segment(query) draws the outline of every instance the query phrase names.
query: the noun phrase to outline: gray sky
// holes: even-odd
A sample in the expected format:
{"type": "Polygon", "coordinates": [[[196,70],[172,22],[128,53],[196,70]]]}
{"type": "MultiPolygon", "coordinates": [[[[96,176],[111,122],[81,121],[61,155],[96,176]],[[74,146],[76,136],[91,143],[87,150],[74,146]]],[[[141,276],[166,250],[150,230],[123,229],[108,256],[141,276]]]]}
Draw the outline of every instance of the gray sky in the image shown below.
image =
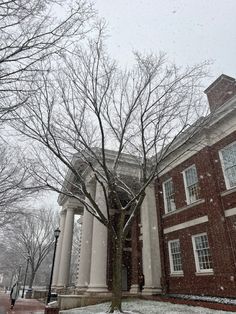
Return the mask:
{"type": "Polygon", "coordinates": [[[209,84],[223,73],[236,78],[236,0],[145,0],[94,0],[95,6],[100,16],[105,18],[108,23],[109,37],[107,43],[110,53],[124,65],[129,65],[132,61],[132,51],[137,50],[143,52],[155,52],[162,51],[166,52],[170,61],[176,62],[178,66],[185,65],[190,65],[201,62],[205,60],[212,60],[211,72],[212,78],[209,79],[209,84]]]}
{"type": "MultiPolygon", "coordinates": [[[[212,60],[211,73],[211,78],[207,78],[206,87],[212,83],[219,75],[223,73],[236,78],[236,0],[136,0],[93,0],[96,8],[100,17],[104,17],[108,24],[108,35],[107,44],[110,54],[124,66],[128,66],[133,62],[132,51],[137,50],[141,52],[157,52],[161,51],[166,52],[169,60],[175,62],[178,66],[192,65],[207,60],[212,60]]],[[[53,193],[52,197],[46,199],[45,204],[58,207],[56,200],[58,195],[53,193]]]]}

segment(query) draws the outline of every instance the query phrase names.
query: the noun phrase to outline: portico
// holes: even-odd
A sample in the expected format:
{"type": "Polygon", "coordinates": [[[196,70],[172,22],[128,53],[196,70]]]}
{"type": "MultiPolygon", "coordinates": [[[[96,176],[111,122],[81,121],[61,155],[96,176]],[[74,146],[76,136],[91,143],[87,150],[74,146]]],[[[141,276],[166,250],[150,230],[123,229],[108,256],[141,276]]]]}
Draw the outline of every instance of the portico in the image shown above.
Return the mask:
{"type": "Polygon", "coordinates": [[[61,232],[59,237],[57,250],[56,253],[54,270],[53,277],[52,286],[57,289],[64,288],[69,286],[69,282],[70,268],[72,247],[74,224],[74,215],[82,215],[83,209],[79,203],[79,202],[73,199],[67,199],[63,198],[63,203],[61,203],[62,207],[60,214],[60,228],[61,232]]]}
{"type": "MultiPolygon", "coordinates": [[[[108,232],[107,228],[90,213],[77,201],[65,197],[58,200],[62,208],[60,215],[60,224],[61,234],[59,240],[53,278],[53,287],[58,289],[69,286],[69,280],[71,253],[73,237],[73,218],[75,213],[82,215],[82,230],[80,252],[80,256],[78,264],[78,273],[76,285],[76,290],[78,294],[85,293],[96,293],[105,294],[109,292],[109,280],[111,280],[109,272],[109,254],[108,232]]],[[[128,251],[127,255],[130,259],[129,267],[124,267],[124,280],[129,280],[129,284],[125,281],[123,286],[132,294],[140,293],[139,289],[140,285],[139,278],[141,272],[144,276],[145,283],[141,294],[150,295],[161,292],[161,265],[158,227],[154,186],[151,185],[146,188],[146,196],[142,205],[140,215],[134,222],[129,236],[130,246],[123,249],[128,251]]],[[[106,205],[103,191],[99,182],[92,178],[90,173],[87,181],[87,189],[93,198],[102,210],[105,217],[106,215],[106,205]]],[[[123,170],[127,175],[128,167],[123,170]]],[[[138,180],[135,175],[132,180],[138,180]]],[[[84,201],[89,203],[88,199],[84,201]]]]}

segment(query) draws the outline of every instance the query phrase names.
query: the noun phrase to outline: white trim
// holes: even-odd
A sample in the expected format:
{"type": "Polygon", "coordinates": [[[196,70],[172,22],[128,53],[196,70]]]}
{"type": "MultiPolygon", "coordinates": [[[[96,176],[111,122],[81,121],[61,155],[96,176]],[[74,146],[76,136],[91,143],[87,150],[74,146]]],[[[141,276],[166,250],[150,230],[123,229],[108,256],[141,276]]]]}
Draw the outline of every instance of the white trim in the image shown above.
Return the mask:
{"type": "MultiPolygon", "coordinates": [[[[202,129],[193,140],[194,141],[189,142],[183,147],[179,150],[173,149],[175,151],[176,155],[179,154],[179,157],[173,162],[166,160],[162,168],[161,176],[167,173],[172,169],[181,164],[188,159],[195,155],[205,147],[208,145],[212,146],[236,130],[235,118],[236,110],[236,95],[225,102],[225,104],[218,108],[216,113],[214,115],[214,119],[208,124],[206,128],[203,127],[202,129]]],[[[181,137],[176,144],[181,145],[185,140],[185,139],[182,133],[179,137],[181,137]]]]}
{"type": "MultiPolygon", "coordinates": [[[[175,271],[174,268],[173,257],[171,251],[171,243],[178,242],[180,247],[180,243],[179,239],[175,239],[173,240],[168,241],[168,249],[169,255],[170,267],[171,275],[183,275],[183,270],[179,271],[175,271]]],[[[182,265],[182,257],[181,259],[181,267],[182,265]]],[[[180,256],[181,254],[181,249],[180,251],[180,256]]]]}
{"type": "MultiPolygon", "coordinates": [[[[205,274],[213,273],[213,269],[212,268],[204,269],[200,269],[199,260],[196,250],[196,247],[195,238],[201,236],[207,236],[207,240],[208,240],[208,236],[206,232],[203,233],[192,235],[192,242],[194,255],[196,270],[196,274],[195,272],[196,276],[198,274],[203,274],[207,273],[205,274]]],[[[209,240],[208,242],[208,247],[209,245],[209,240]]]]}
{"type": "Polygon", "coordinates": [[[224,211],[225,217],[229,217],[235,215],[236,215],[236,208],[232,208],[224,211]]]}
{"type": "Polygon", "coordinates": [[[187,187],[186,176],[185,171],[192,167],[193,165],[189,167],[182,172],[183,177],[184,185],[186,200],[186,204],[189,205],[190,203],[189,199],[189,195],[187,187]]]}
{"type": "Polygon", "coordinates": [[[221,167],[223,174],[225,185],[227,190],[229,189],[229,185],[227,177],[225,173],[224,161],[223,160],[222,152],[220,149],[219,152],[218,152],[221,165],[221,167]]]}
{"type": "Polygon", "coordinates": [[[213,271],[209,270],[211,271],[201,272],[195,272],[195,275],[198,276],[210,276],[214,275],[214,271],[212,270],[213,271]]]}
{"type": "Polygon", "coordinates": [[[164,207],[165,213],[168,213],[168,210],[166,197],[165,184],[171,180],[173,179],[171,178],[167,180],[162,183],[162,187],[164,200],[164,207]]]}
{"type": "Polygon", "coordinates": [[[166,228],[163,230],[164,234],[170,233],[175,231],[190,227],[207,222],[208,222],[208,216],[206,215],[201,217],[200,217],[183,223],[175,225],[171,227],[166,228]]]}
{"type": "Polygon", "coordinates": [[[220,193],[221,196],[230,195],[228,194],[235,193],[236,191],[236,187],[234,187],[228,190],[226,190],[220,193]]]}

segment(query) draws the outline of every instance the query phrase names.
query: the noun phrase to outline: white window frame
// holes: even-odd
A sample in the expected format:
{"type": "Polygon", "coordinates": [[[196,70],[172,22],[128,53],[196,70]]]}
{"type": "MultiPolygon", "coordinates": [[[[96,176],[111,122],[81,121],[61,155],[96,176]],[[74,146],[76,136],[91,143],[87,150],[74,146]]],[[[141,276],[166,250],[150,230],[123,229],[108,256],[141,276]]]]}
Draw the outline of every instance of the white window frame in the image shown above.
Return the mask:
{"type": "Polygon", "coordinates": [[[236,183],[234,186],[230,186],[230,183],[227,175],[225,171],[225,163],[223,157],[222,151],[224,151],[226,149],[230,148],[232,146],[236,145],[236,141],[233,142],[228,145],[227,145],[219,151],[219,155],[222,169],[225,182],[226,187],[227,191],[229,189],[235,188],[236,187],[236,183]]]}
{"type": "MultiPolygon", "coordinates": [[[[173,183],[173,182],[172,178],[169,179],[163,182],[162,186],[164,201],[164,206],[165,212],[166,214],[172,212],[176,210],[175,198],[174,201],[174,203],[175,207],[174,205],[175,208],[170,210],[169,212],[168,210],[167,197],[166,193],[165,184],[171,181],[172,181],[172,185],[173,183]]],[[[173,194],[175,194],[174,192],[173,194]]]]}
{"type": "MultiPolygon", "coordinates": [[[[180,243],[179,239],[176,239],[168,241],[168,250],[169,254],[170,268],[171,274],[182,275],[183,273],[183,269],[178,271],[174,270],[174,265],[173,258],[171,250],[171,243],[177,242],[179,243],[179,247],[180,247],[180,243]]],[[[182,261],[181,250],[180,248],[181,264],[182,268],[183,266],[182,261]]]]}
{"type": "Polygon", "coordinates": [[[193,235],[192,238],[192,242],[194,255],[196,271],[198,273],[213,273],[213,268],[201,269],[200,267],[199,258],[197,252],[196,246],[195,239],[196,238],[200,236],[207,236],[208,246],[209,251],[210,249],[209,242],[207,233],[201,233],[199,234],[193,235]]]}
{"type": "MultiPolygon", "coordinates": [[[[200,200],[200,198],[197,199],[193,201],[190,200],[189,190],[188,189],[186,177],[186,173],[189,169],[194,168],[196,169],[196,174],[197,172],[196,165],[194,164],[184,170],[182,173],[183,175],[184,184],[186,199],[187,205],[192,204],[200,200]]],[[[199,186],[199,180],[197,181],[198,183],[199,186]]],[[[198,174],[197,177],[198,179],[198,174]]]]}

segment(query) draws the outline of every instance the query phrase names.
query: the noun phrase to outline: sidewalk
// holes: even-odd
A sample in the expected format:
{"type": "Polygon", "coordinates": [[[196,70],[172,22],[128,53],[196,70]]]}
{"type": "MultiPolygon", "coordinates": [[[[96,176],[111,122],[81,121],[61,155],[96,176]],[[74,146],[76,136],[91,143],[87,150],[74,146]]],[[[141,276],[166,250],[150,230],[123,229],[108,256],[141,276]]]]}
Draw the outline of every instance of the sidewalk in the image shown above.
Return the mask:
{"type": "Polygon", "coordinates": [[[0,294],[0,314],[43,314],[45,308],[44,304],[43,304],[38,301],[34,299],[26,299],[18,298],[16,302],[13,310],[10,309],[10,305],[9,294],[1,293],[0,294]]]}

